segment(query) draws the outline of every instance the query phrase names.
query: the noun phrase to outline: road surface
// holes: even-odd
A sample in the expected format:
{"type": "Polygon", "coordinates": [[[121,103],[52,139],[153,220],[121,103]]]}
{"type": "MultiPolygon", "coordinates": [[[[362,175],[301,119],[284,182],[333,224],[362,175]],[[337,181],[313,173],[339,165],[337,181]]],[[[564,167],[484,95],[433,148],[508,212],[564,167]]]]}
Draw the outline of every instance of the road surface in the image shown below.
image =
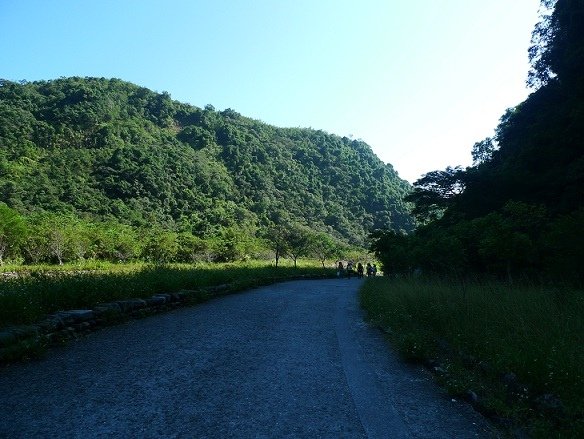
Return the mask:
{"type": "Polygon", "coordinates": [[[0,438],[340,438],[459,438],[497,437],[488,423],[467,404],[452,399],[436,386],[425,370],[401,362],[389,348],[380,332],[364,323],[358,300],[359,279],[336,279],[287,282],[217,299],[194,307],[180,309],[101,330],[68,345],[51,350],[44,360],[0,368],[0,438]]]}

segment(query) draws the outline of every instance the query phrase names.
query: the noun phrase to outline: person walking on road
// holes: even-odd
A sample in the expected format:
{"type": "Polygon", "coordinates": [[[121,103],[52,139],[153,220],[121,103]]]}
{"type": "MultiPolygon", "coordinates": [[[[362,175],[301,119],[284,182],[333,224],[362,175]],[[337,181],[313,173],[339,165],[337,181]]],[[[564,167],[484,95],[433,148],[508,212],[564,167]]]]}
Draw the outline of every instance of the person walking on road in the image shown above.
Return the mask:
{"type": "Polygon", "coordinates": [[[353,263],[352,261],[348,261],[347,266],[347,278],[350,279],[352,274],[353,274],[353,263]]]}

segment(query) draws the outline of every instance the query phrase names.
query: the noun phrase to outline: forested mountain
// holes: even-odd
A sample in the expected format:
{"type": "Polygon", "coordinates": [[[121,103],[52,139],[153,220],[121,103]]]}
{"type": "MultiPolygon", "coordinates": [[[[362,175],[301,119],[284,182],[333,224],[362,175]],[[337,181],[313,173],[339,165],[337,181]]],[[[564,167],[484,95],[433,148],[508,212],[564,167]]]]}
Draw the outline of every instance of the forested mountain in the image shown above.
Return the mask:
{"type": "Polygon", "coordinates": [[[118,79],[72,77],[34,82],[0,80],[0,201],[25,216],[48,212],[102,220],[114,220],[134,227],[155,226],[167,230],[186,231],[200,237],[216,234],[229,227],[243,228],[252,234],[275,225],[298,224],[328,233],[347,242],[363,245],[369,231],[381,227],[411,231],[413,224],[403,199],[410,189],[409,184],[399,178],[392,166],[382,163],[365,143],[311,129],[279,128],[245,117],[230,109],[218,112],[208,104],[204,109],[172,100],[168,93],[157,93],[118,79]]]}
{"type": "Polygon", "coordinates": [[[531,62],[528,83],[534,90],[526,100],[503,115],[493,137],[476,143],[473,148],[474,165],[466,169],[456,168],[430,172],[414,184],[414,190],[409,198],[415,205],[413,212],[421,226],[416,233],[408,238],[390,233],[377,235],[376,248],[395,270],[403,270],[416,266],[432,271],[495,273],[511,278],[519,276],[561,278],[584,283],[582,267],[584,259],[584,2],[580,0],[542,0],[542,5],[547,12],[535,28],[529,53],[531,62]]]}

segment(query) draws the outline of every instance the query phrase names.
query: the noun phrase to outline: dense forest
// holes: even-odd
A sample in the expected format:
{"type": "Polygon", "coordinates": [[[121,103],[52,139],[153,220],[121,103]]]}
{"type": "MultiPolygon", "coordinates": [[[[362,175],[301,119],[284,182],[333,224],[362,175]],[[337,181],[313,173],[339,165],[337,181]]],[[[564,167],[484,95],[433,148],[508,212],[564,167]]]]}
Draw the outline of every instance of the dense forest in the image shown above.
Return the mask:
{"type": "Polygon", "coordinates": [[[459,167],[430,172],[414,183],[414,190],[407,198],[415,204],[413,211],[419,226],[414,234],[407,236],[399,232],[383,231],[375,233],[373,246],[384,263],[386,270],[392,272],[421,271],[459,275],[473,273],[500,276],[512,281],[518,278],[564,280],[584,284],[584,101],[584,2],[580,0],[543,0],[541,20],[534,29],[529,54],[531,66],[527,82],[533,91],[527,99],[503,115],[493,137],[476,143],[473,148],[473,166],[463,169],[459,167]]]}
{"type": "Polygon", "coordinates": [[[73,77],[33,82],[0,80],[0,259],[22,259],[27,262],[75,260],[81,258],[190,260],[202,252],[206,259],[233,260],[262,249],[283,252],[281,236],[286,235],[285,243],[305,242],[306,234],[318,235],[323,242],[364,246],[369,231],[382,227],[409,232],[414,224],[404,199],[412,187],[398,176],[391,165],[382,163],[364,142],[311,129],[279,128],[243,116],[232,110],[217,111],[209,104],[204,109],[176,101],[166,92],[158,93],[118,79],[73,77]]]}

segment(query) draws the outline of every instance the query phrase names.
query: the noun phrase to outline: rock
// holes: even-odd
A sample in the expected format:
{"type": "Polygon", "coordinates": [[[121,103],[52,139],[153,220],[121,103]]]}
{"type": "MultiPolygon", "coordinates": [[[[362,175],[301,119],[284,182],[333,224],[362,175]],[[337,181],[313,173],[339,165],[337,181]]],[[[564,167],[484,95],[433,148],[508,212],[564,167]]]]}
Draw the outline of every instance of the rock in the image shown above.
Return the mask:
{"type": "Polygon", "coordinates": [[[435,359],[427,359],[424,364],[428,369],[433,370],[436,368],[440,367],[440,363],[435,359]]]}
{"type": "Polygon", "coordinates": [[[50,333],[62,328],[62,323],[61,319],[54,316],[50,316],[38,323],[37,325],[41,330],[44,333],[50,333]]]}
{"type": "Polygon", "coordinates": [[[160,296],[153,296],[144,300],[146,301],[146,302],[149,307],[158,307],[164,305],[167,301],[168,300],[164,297],[160,296]]]}
{"type": "Polygon", "coordinates": [[[91,328],[91,326],[90,322],[80,322],[82,323],[77,323],[73,325],[74,328],[76,332],[88,332],[91,328]]]}
{"type": "Polygon", "coordinates": [[[393,332],[392,328],[388,326],[385,326],[380,328],[383,333],[391,335],[393,332]]]}
{"type": "Polygon", "coordinates": [[[536,408],[540,411],[557,418],[562,418],[565,414],[565,407],[561,399],[557,396],[553,394],[544,394],[534,400],[536,408]]]}
{"type": "Polygon", "coordinates": [[[516,375],[512,372],[508,372],[501,376],[501,380],[506,387],[508,401],[515,399],[522,398],[527,396],[528,392],[527,388],[520,383],[516,375]]]}
{"type": "Polygon", "coordinates": [[[492,371],[492,367],[488,363],[484,361],[480,361],[477,365],[478,370],[480,370],[483,374],[487,374],[491,372],[492,371]]]}
{"type": "Polygon", "coordinates": [[[65,328],[53,333],[47,334],[46,339],[49,344],[61,344],[73,338],[74,332],[74,328],[65,328]]]}
{"type": "Polygon", "coordinates": [[[520,392],[520,385],[517,377],[515,373],[511,372],[507,372],[501,376],[502,383],[506,386],[507,392],[509,397],[512,397],[520,392]]]}
{"type": "Polygon", "coordinates": [[[171,302],[172,300],[172,294],[160,293],[152,296],[154,298],[163,298],[165,302],[171,302]]]}
{"type": "Polygon", "coordinates": [[[2,330],[4,331],[0,331],[0,347],[4,347],[9,346],[16,342],[16,337],[11,331],[7,330],[2,330]]]}
{"type": "Polygon", "coordinates": [[[508,372],[504,374],[503,374],[501,378],[501,381],[505,384],[509,386],[512,385],[517,385],[517,375],[512,372],[508,372]]]}
{"type": "Polygon", "coordinates": [[[54,315],[50,315],[45,319],[47,320],[51,320],[56,327],[57,330],[63,329],[66,325],[63,319],[57,314],[52,314],[54,315]]]}
{"type": "Polygon", "coordinates": [[[96,305],[93,310],[96,317],[101,317],[105,316],[118,315],[122,313],[122,308],[118,303],[112,302],[110,303],[105,303],[96,305]]]}
{"type": "Polygon", "coordinates": [[[178,302],[185,302],[188,298],[188,297],[193,295],[194,294],[194,290],[182,290],[176,293],[172,293],[173,299],[177,301],[178,302]]]}
{"type": "Polygon", "coordinates": [[[444,375],[446,374],[446,370],[443,368],[439,366],[434,366],[432,370],[433,372],[439,375],[444,375]]]}
{"type": "Polygon", "coordinates": [[[40,334],[40,329],[38,326],[30,325],[22,325],[20,326],[16,326],[11,328],[10,330],[15,337],[19,340],[21,340],[34,337],[38,337],[40,334]]]}
{"type": "Polygon", "coordinates": [[[228,290],[230,286],[227,284],[222,284],[210,288],[210,289],[213,293],[217,293],[222,292],[228,290]]]}
{"type": "Polygon", "coordinates": [[[469,390],[465,392],[465,400],[472,404],[477,404],[479,400],[478,395],[474,392],[471,390],[469,390]]]}
{"type": "Polygon", "coordinates": [[[146,301],[145,301],[141,299],[126,299],[128,300],[123,300],[115,302],[120,305],[121,311],[126,313],[132,311],[144,308],[147,306],[146,301]]]}
{"type": "Polygon", "coordinates": [[[56,314],[63,320],[66,325],[76,324],[89,321],[95,318],[95,314],[94,314],[93,310],[71,310],[67,311],[61,311],[56,314]]]}

